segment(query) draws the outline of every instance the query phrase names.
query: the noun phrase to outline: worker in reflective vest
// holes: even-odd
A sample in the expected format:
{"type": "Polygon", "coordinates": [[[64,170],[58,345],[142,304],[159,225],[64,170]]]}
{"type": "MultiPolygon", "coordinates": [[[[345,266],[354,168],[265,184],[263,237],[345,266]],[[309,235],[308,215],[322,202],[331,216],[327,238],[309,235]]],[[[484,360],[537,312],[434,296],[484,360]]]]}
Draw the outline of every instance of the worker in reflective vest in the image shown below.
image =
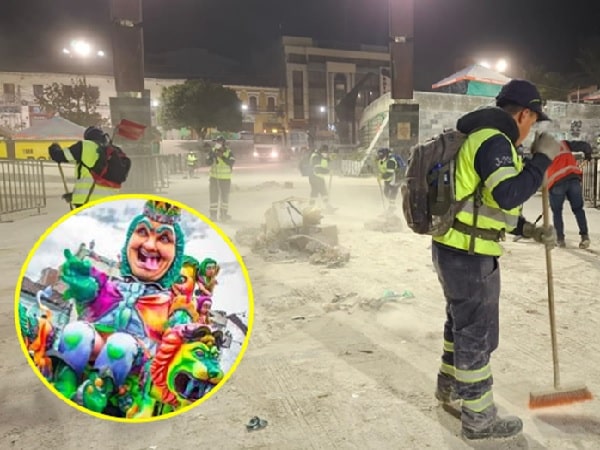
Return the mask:
{"type": "Polygon", "coordinates": [[[209,203],[210,218],[215,221],[219,219],[222,221],[228,221],[232,217],[228,214],[232,172],[235,162],[235,158],[231,150],[226,144],[224,137],[219,136],[216,141],[215,147],[210,151],[207,157],[207,162],[210,166],[209,177],[209,203]]]}
{"type": "Polygon", "coordinates": [[[498,417],[492,393],[491,353],[497,348],[499,336],[498,326],[500,287],[499,256],[503,253],[500,243],[506,231],[532,238],[549,246],[555,246],[553,230],[535,226],[520,216],[520,206],[536,192],[542,184],[545,171],[559,151],[559,143],[547,132],[535,137],[532,148],[533,158],[524,164],[518,154],[516,149],[527,137],[535,122],[549,119],[542,110],[541,98],[535,86],[524,80],[512,80],[504,86],[496,99],[496,107],[481,108],[458,119],[457,129],[469,136],[457,154],[455,178],[456,198],[461,199],[474,194],[463,210],[458,213],[452,227],[446,234],[433,238],[432,259],[446,299],[447,320],[445,324],[442,363],[439,371],[436,396],[440,402],[448,404],[462,399],[461,411],[462,433],[466,439],[499,438],[516,435],[522,431],[522,421],[517,417],[498,417]]]}
{"type": "Polygon", "coordinates": [[[108,142],[108,135],[100,129],[96,127],[88,127],[84,133],[83,140],[79,141],[67,148],[63,149],[57,144],[53,143],[49,148],[49,155],[52,160],[58,163],[75,163],[75,182],[73,192],[64,194],[63,198],[69,202],[74,208],[78,208],[86,203],[110,196],[115,195],[119,193],[119,189],[102,186],[94,183],[93,177],[87,167],[93,167],[96,163],[99,156],[98,152],[101,145],[108,142]]]}
{"type": "Polygon", "coordinates": [[[329,195],[326,181],[326,177],[331,176],[331,172],[329,166],[329,158],[327,154],[329,149],[327,145],[322,145],[318,148],[316,148],[310,156],[309,161],[309,182],[311,190],[310,193],[310,206],[315,206],[318,197],[321,197],[324,208],[323,212],[332,213],[337,209],[332,207],[329,201],[329,195]]]}
{"type": "Polygon", "coordinates": [[[582,179],[583,173],[572,152],[581,150],[585,156],[586,160],[591,160],[592,148],[586,141],[568,141],[562,140],[560,154],[554,160],[547,171],[550,204],[553,214],[553,223],[556,230],[558,247],[566,248],[564,225],[562,214],[565,198],[569,201],[570,205],[578,226],[580,238],[579,248],[584,249],[590,247],[590,241],[586,216],[584,209],[584,202],[582,188],[582,179]]]}

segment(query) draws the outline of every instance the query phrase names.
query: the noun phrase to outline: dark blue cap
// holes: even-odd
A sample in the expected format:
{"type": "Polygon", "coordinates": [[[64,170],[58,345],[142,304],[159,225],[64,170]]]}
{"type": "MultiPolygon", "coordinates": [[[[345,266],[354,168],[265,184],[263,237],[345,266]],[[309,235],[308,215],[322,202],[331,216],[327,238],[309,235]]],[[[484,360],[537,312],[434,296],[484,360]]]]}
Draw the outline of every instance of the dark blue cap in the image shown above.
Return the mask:
{"type": "Polygon", "coordinates": [[[508,103],[513,103],[536,112],[538,115],[538,122],[550,120],[548,116],[543,112],[542,107],[543,105],[541,96],[535,85],[526,80],[517,79],[513,79],[505,85],[504,85],[496,98],[496,103],[498,106],[502,106],[508,103]]]}

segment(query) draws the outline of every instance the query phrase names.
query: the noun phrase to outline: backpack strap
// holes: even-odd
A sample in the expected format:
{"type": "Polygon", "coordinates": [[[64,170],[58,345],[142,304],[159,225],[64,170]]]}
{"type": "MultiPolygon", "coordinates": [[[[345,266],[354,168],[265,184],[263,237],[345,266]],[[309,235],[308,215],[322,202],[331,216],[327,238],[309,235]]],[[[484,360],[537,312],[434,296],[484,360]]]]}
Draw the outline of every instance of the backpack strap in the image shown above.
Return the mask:
{"type": "Polygon", "coordinates": [[[475,254],[475,238],[497,242],[503,241],[505,238],[505,230],[497,230],[478,228],[477,225],[480,207],[483,205],[483,187],[481,183],[479,183],[475,190],[468,198],[474,197],[473,225],[469,225],[455,218],[452,227],[458,231],[470,236],[469,251],[467,252],[471,255],[475,254]]]}
{"type": "Polygon", "coordinates": [[[84,203],[85,204],[87,204],[88,203],[91,196],[92,195],[96,185],[96,182],[95,179],[92,185],[84,203]]]}

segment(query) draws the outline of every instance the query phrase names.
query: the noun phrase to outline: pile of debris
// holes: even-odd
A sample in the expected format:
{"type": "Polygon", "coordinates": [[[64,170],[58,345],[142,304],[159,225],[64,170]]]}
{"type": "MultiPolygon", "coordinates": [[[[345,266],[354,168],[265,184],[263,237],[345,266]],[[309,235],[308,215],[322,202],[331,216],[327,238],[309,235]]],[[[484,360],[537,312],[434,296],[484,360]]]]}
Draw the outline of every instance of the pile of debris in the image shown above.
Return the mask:
{"type": "Polygon", "coordinates": [[[241,244],[249,246],[253,251],[262,255],[266,260],[307,260],[313,264],[325,265],[330,268],[341,267],[349,261],[350,253],[339,246],[337,229],[336,225],[324,226],[320,225],[323,215],[320,209],[310,206],[308,200],[300,198],[293,197],[273,203],[265,214],[265,224],[259,229],[240,230],[236,235],[236,241],[241,244]]]}

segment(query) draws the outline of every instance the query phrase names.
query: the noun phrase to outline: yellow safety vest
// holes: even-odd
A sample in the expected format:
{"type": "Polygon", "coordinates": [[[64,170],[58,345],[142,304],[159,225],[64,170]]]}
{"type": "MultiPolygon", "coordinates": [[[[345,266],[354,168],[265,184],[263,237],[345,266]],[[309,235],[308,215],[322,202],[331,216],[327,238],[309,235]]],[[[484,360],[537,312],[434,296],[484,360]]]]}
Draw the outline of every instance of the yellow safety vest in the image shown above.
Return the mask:
{"type": "MultiPolygon", "coordinates": [[[[516,228],[521,208],[517,207],[510,210],[502,210],[492,196],[493,189],[500,183],[519,174],[523,168],[522,162],[509,138],[498,130],[486,128],[470,134],[457,155],[455,177],[456,199],[464,199],[474,192],[482,182],[482,204],[479,207],[476,227],[480,229],[510,232],[516,228]],[[485,180],[481,180],[474,167],[476,155],[483,143],[492,137],[500,134],[504,136],[511,145],[512,159],[515,166],[505,167],[500,167],[485,180]]],[[[462,250],[468,251],[470,247],[471,236],[452,227],[445,235],[434,237],[433,240],[442,244],[462,250]]],[[[502,248],[498,242],[480,238],[475,238],[474,253],[493,256],[501,256],[503,252],[502,248]]],[[[475,195],[467,201],[464,207],[456,216],[457,220],[467,225],[472,226],[474,222],[475,195]]]]}
{"type": "Polygon", "coordinates": [[[311,170],[313,175],[325,179],[327,174],[321,173],[317,173],[315,169],[318,167],[326,169],[328,169],[328,160],[321,155],[317,153],[313,153],[310,158],[310,162],[311,170]],[[320,156],[320,162],[319,164],[315,164],[314,160],[316,156],[320,156]]]}
{"type": "MultiPolygon", "coordinates": [[[[216,157],[216,161],[213,161],[211,168],[209,172],[209,177],[217,179],[231,179],[232,175],[232,169],[229,165],[225,163],[221,157],[216,157]]],[[[222,155],[227,158],[231,156],[231,149],[226,149],[222,155]]]]}
{"type": "Polygon", "coordinates": [[[197,159],[195,154],[188,154],[187,157],[187,165],[190,166],[194,166],[197,159]]]}
{"type": "Polygon", "coordinates": [[[379,172],[378,176],[380,180],[384,179],[385,174],[392,175],[387,177],[387,181],[395,181],[394,176],[397,168],[397,164],[395,160],[390,158],[387,158],[382,160],[378,160],[378,166],[379,172]],[[395,168],[389,170],[387,166],[389,161],[393,161],[395,168]]]}
{"type": "MultiPolygon", "coordinates": [[[[94,182],[92,175],[86,167],[77,163],[68,149],[65,149],[64,153],[67,160],[76,164],[75,169],[75,183],[72,198],[72,203],[78,205],[85,204],[94,182]]],[[[98,145],[92,141],[82,140],[82,148],[81,159],[84,164],[89,167],[93,167],[98,158],[98,145]]],[[[101,186],[96,184],[92,193],[89,197],[89,202],[120,193],[118,189],[101,186]]]]}

